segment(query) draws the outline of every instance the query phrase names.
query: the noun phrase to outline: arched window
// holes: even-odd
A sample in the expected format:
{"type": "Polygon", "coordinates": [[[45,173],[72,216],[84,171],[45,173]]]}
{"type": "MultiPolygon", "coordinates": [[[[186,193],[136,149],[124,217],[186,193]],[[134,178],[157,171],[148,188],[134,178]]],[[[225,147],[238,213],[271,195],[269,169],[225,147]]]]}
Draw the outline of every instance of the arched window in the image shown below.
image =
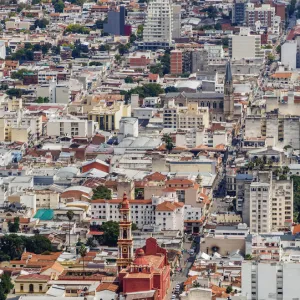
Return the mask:
{"type": "Polygon", "coordinates": [[[34,292],[34,285],[33,284],[29,284],[29,292],[32,293],[34,292]]]}

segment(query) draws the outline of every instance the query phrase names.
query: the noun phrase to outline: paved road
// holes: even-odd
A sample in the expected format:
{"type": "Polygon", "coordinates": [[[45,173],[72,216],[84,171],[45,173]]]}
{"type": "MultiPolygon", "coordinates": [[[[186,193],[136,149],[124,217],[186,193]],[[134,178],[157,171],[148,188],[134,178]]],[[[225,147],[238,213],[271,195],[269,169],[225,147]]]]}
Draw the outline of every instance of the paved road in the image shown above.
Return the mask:
{"type": "MultiPolygon", "coordinates": [[[[180,264],[181,269],[182,267],[182,272],[177,272],[172,276],[171,281],[171,286],[168,292],[166,299],[170,299],[177,284],[181,284],[186,281],[188,274],[189,270],[193,264],[194,260],[195,260],[195,256],[191,257],[190,256],[187,252],[184,252],[181,259],[180,264]]],[[[185,242],[182,247],[186,250],[190,249],[192,244],[191,242],[185,242]]],[[[176,298],[179,298],[178,294],[176,298]]]]}

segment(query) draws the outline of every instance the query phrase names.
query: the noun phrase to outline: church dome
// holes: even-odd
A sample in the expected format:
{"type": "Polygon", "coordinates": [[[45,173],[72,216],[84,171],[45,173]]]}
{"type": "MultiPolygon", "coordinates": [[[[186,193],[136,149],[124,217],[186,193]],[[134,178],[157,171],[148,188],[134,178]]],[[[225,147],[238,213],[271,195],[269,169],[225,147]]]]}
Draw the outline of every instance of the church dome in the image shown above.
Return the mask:
{"type": "Polygon", "coordinates": [[[133,263],[135,265],[143,266],[148,265],[149,265],[149,263],[145,257],[144,256],[145,254],[143,249],[141,248],[140,248],[136,250],[136,257],[133,263]]]}

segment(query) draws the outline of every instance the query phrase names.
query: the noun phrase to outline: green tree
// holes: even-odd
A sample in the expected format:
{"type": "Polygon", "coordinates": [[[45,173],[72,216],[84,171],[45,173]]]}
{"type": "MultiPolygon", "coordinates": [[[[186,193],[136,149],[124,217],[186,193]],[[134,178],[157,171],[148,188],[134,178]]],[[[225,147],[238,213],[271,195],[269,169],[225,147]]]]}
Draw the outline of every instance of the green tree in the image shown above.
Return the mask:
{"type": "Polygon", "coordinates": [[[15,97],[19,98],[21,97],[23,93],[21,89],[17,89],[14,88],[6,90],[6,93],[10,98],[15,97]]]}
{"type": "Polygon", "coordinates": [[[115,55],[115,59],[118,65],[119,63],[120,65],[120,63],[122,59],[122,57],[118,54],[115,55]]]}
{"type": "Polygon", "coordinates": [[[233,289],[232,286],[228,286],[226,289],[226,293],[228,294],[232,293],[233,289]]]}
{"type": "Polygon", "coordinates": [[[45,43],[47,44],[43,44],[41,47],[42,52],[44,55],[47,54],[50,49],[51,49],[52,45],[50,43],[45,43]]]}
{"type": "Polygon", "coordinates": [[[100,185],[94,189],[93,190],[93,194],[92,199],[103,199],[110,200],[112,199],[111,190],[109,189],[105,186],[100,185]]]}
{"type": "Polygon", "coordinates": [[[199,282],[198,281],[194,281],[193,284],[193,288],[197,288],[201,286],[199,282]]]}
{"type": "Polygon", "coordinates": [[[132,77],[131,76],[127,76],[125,79],[125,83],[133,83],[134,82],[132,77]]]}
{"type": "Polygon", "coordinates": [[[120,94],[122,94],[125,96],[125,100],[128,100],[131,96],[131,94],[139,94],[140,98],[151,97],[156,97],[160,94],[163,94],[164,92],[164,91],[160,85],[156,83],[150,83],[146,84],[142,85],[144,86],[139,86],[132,89],[126,92],[124,91],[120,94]]]}
{"type": "Polygon", "coordinates": [[[227,37],[223,38],[222,37],[222,42],[223,48],[227,48],[229,45],[229,38],[227,37]]]}
{"type": "Polygon", "coordinates": [[[168,134],[164,134],[162,138],[162,140],[165,144],[166,146],[166,150],[167,148],[168,152],[171,152],[174,147],[173,141],[170,135],[168,134]]]}
{"type": "Polygon", "coordinates": [[[120,55],[123,55],[129,52],[130,45],[129,43],[127,44],[121,44],[118,46],[118,50],[120,55]]]}
{"type": "Polygon", "coordinates": [[[2,287],[1,286],[0,284],[0,300],[6,300],[6,295],[5,295],[2,287]]]}
{"type": "Polygon", "coordinates": [[[66,27],[65,32],[67,33],[71,32],[71,33],[88,34],[90,31],[90,29],[86,27],[79,24],[71,24],[66,27]]]}
{"type": "Polygon", "coordinates": [[[172,86],[167,87],[165,89],[165,93],[175,93],[180,91],[176,88],[177,87],[172,86]]]}
{"type": "Polygon", "coordinates": [[[136,35],[135,34],[131,34],[130,37],[130,43],[134,43],[137,39],[136,35]]]}
{"type": "Polygon", "coordinates": [[[11,221],[8,221],[8,226],[9,232],[13,233],[17,233],[19,230],[20,221],[19,217],[15,217],[14,220],[13,224],[11,221]]]}
{"type": "Polygon", "coordinates": [[[110,221],[103,223],[100,227],[100,231],[103,231],[103,235],[98,237],[100,245],[105,245],[114,247],[117,246],[118,237],[119,233],[119,223],[114,221],[110,221]]]}
{"type": "Polygon", "coordinates": [[[57,1],[54,5],[55,12],[62,13],[64,9],[64,2],[62,0],[58,0],[60,1],[57,1]]]}
{"type": "Polygon", "coordinates": [[[87,254],[87,250],[85,246],[83,245],[82,244],[79,250],[79,254],[81,255],[82,259],[83,275],[83,280],[85,277],[85,268],[84,270],[85,266],[84,263],[84,259],[87,254]]]}
{"type": "Polygon", "coordinates": [[[222,30],[222,27],[220,23],[217,23],[215,26],[215,30],[222,30]]]}
{"type": "Polygon", "coordinates": [[[0,278],[1,279],[0,284],[1,289],[2,289],[5,295],[9,294],[11,290],[14,286],[11,281],[11,279],[9,275],[5,273],[3,273],[3,274],[0,278]]]}
{"type": "Polygon", "coordinates": [[[52,46],[51,51],[54,55],[59,55],[60,53],[60,46],[52,46]]]}
{"type": "Polygon", "coordinates": [[[102,52],[106,51],[110,51],[110,46],[106,44],[101,44],[98,49],[100,50],[98,51],[104,51],[102,52]]]}
{"type": "Polygon", "coordinates": [[[252,260],[252,255],[250,254],[246,254],[245,256],[245,260],[252,260]]]}
{"type": "Polygon", "coordinates": [[[71,221],[73,220],[74,216],[74,212],[70,210],[66,212],[66,214],[69,221],[69,249],[70,247],[70,243],[71,227],[71,221]]]}
{"type": "Polygon", "coordinates": [[[39,103],[49,103],[49,98],[47,97],[38,97],[36,101],[34,102],[39,103]]]}
{"type": "Polygon", "coordinates": [[[150,66],[150,72],[153,74],[159,74],[160,77],[164,76],[163,75],[163,67],[159,62],[158,64],[150,66]]]}
{"type": "Polygon", "coordinates": [[[28,70],[26,69],[18,69],[20,70],[11,73],[11,77],[12,79],[16,79],[23,80],[24,76],[24,74],[28,72],[28,70]]]}
{"type": "Polygon", "coordinates": [[[94,237],[89,237],[86,242],[86,245],[92,248],[96,246],[96,244],[93,238],[94,237]]]}
{"type": "Polygon", "coordinates": [[[143,39],[143,35],[144,25],[139,25],[137,29],[137,38],[138,40],[142,40],[143,39]]]}
{"type": "Polygon", "coordinates": [[[34,23],[34,27],[36,28],[38,27],[42,29],[46,28],[46,27],[49,23],[49,21],[47,19],[43,18],[41,19],[36,19],[34,23]]]}
{"type": "Polygon", "coordinates": [[[89,62],[89,66],[100,66],[104,65],[100,62],[93,61],[89,62]]]}

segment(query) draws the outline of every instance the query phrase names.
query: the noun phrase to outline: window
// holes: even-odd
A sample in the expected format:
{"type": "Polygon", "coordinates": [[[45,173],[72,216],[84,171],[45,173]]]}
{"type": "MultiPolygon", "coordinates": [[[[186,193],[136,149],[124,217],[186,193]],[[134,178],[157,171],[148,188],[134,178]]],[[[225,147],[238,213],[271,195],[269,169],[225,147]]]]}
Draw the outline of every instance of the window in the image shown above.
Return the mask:
{"type": "Polygon", "coordinates": [[[23,291],[24,289],[24,285],[22,283],[20,286],[20,290],[23,291]]]}

